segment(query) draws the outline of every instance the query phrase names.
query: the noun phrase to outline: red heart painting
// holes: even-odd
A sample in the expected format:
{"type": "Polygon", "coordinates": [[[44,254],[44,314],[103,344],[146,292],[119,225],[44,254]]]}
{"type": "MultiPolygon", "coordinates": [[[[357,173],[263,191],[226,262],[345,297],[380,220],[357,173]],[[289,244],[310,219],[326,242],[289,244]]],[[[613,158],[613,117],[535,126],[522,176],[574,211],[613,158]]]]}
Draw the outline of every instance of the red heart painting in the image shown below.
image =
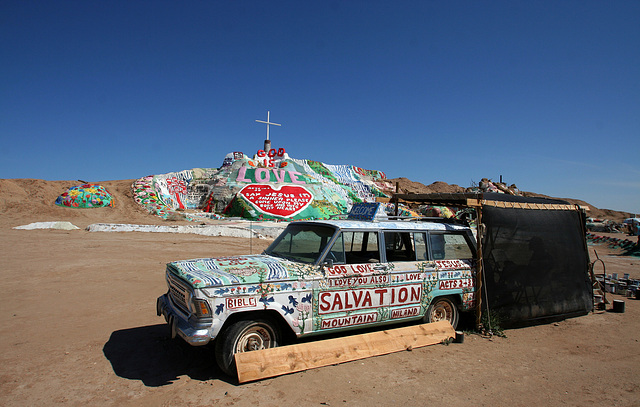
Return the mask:
{"type": "Polygon", "coordinates": [[[276,189],[270,185],[258,184],[250,184],[241,189],[239,194],[252,204],[260,211],[267,214],[283,217],[290,217],[299,213],[307,207],[313,200],[313,195],[305,188],[301,186],[282,186],[276,189]]]}

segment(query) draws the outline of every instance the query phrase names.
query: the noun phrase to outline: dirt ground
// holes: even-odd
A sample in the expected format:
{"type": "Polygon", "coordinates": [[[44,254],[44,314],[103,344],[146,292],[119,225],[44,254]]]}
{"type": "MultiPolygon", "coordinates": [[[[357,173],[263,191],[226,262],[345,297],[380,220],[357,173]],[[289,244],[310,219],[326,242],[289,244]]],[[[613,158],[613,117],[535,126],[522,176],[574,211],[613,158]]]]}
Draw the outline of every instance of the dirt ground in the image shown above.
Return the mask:
{"type": "MultiPolygon", "coordinates": [[[[122,205],[111,208],[84,210],[50,207],[56,195],[64,190],[61,185],[44,185],[36,205],[27,209],[13,205],[14,200],[4,193],[16,183],[0,181],[0,249],[2,264],[0,323],[0,406],[46,405],[235,406],[293,406],[297,405],[342,406],[400,405],[497,406],[565,405],[580,406],[640,406],[640,301],[610,294],[607,298],[625,300],[625,313],[600,311],[561,322],[506,331],[507,338],[488,338],[468,333],[463,344],[438,345],[237,385],[217,369],[211,348],[194,348],[179,340],[168,339],[168,327],[155,312],[155,299],[165,291],[164,263],[179,259],[249,253],[248,239],[155,233],[40,230],[16,230],[12,227],[39,221],[67,220],[83,228],[92,222],[157,223],[162,221],[122,205]]],[[[620,256],[606,245],[590,246],[591,259],[596,249],[608,273],[628,274],[640,279],[640,258],[620,256]]],[[[109,187],[119,196],[127,193],[129,181],[113,181],[109,187]]],[[[261,251],[270,242],[252,240],[253,253],[261,251]]]]}

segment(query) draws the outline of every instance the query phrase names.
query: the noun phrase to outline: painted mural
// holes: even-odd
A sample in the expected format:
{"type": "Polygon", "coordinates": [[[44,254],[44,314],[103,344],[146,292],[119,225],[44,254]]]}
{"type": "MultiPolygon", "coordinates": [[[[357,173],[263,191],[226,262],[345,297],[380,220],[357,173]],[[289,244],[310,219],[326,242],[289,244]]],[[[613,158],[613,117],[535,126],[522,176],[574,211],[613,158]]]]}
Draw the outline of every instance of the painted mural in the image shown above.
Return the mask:
{"type": "Polygon", "coordinates": [[[279,220],[326,219],[334,215],[345,214],[355,202],[374,202],[377,197],[387,197],[392,188],[383,171],[367,170],[349,165],[331,165],[315,161],[290,158],[283,147],[266,151],[260,150],[251,158],[240,151],[225,155],[221,168],[198,168],[165,174],[149,176],[136,180],[132,186],[135,200],[150,212],[166,219],[177,218],[191,220],[206,218],[238,217],[254,220],[279,220]]]}
{"type": "Polygon", "coordinates": [[[90,184],[86,183],[81,185],[73,186],[56,198],[55,205],[73,208],[97,208],[101,207],[114,206],[114,200],[111,194],[102,186],[98,184],[90,184]]]}

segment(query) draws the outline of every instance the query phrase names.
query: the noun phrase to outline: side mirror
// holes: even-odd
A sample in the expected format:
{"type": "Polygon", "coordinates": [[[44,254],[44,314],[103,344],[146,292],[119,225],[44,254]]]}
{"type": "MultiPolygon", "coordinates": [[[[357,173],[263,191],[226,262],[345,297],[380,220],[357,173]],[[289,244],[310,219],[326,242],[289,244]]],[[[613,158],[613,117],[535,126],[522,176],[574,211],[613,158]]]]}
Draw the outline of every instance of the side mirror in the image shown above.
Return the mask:
{"type": "Polygon", "coordinates": [[[334,264],[332,259],[327,259],[325,260],[324,260],[322,264],[321,264],[324,269],[324,267],[331,268],[335,265],[334,264]]]}

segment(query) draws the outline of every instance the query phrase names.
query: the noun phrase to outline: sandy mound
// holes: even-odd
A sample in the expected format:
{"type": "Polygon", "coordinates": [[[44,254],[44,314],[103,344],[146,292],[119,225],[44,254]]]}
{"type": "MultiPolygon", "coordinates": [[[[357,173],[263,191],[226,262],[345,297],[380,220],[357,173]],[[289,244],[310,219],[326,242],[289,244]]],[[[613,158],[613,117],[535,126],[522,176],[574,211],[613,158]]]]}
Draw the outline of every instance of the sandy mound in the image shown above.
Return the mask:
{"type": "Polygon", "coordinates": [[[78,181],[48,181],[33,179],[0,179],[0,227],[13,227],[27,224],[33,222],[60,221],[68,221],[81,228],[93,223],[121,223],[158,224],[167,222],[150,214],[134,202],[131,187],[133,180],[125,180],[100,182],[112,195],[115,199],[115,207],[109,207],[85,209],[70,208],[58,206],[54,202],[59,195],[70,187],[82,183],[78,181]]]}
{"type": "Polygon", "coordinates": [[[465,188],[459,186],[454,184],[448,184],[444,182],[437,181],[427,186],[421,183],[412,181],[403,177],[392,179],[387,180],[393,185],[398,184],[400,194],[401,193],[415,193],[419,194],[438,193],[460,193],[465,192],[465,188]]]}
{"type": "MultiPolygon", "coordinates": [[[[131,186],[134,180],[122,180],[98,182],[110,192],[115,199],[114,207],[83,209],[61,207],[54,204],[57,197],[70,187],[82,183],[78,181],[47,181],[35,179],[0,179],[0,227],[13,227],[35,222],[68,221],[81,228],[94,223],[164,224],[194,224],[187,221],[168,221],[150,214],[134,201],[131,186]]],[[[400,193],[458,193],[465,192],[465,188],[440,181],[427,185],[402,177],[388,180],[392,185],[398,184],[400,193]]],[[[587,216],[620,222],[632,214],[597,208],[579,199],[561,198],[570,202],[590,207],[587,216]]],[[[539,194],[524,192],[525,196],[545,196],[539,194]]]]}
{"type": "MultiPolygon", "coordinates": [[[[418,182],[412,181],[406,178],[402,177],[388,180],[394,186],[398,183],[400,193],[415,193],[419,194],[438,193],[464,193],[467,189],[454,184],[449,184],[439,181],[433,183],[427,186],[418,182]]],[[[531,192],[523,192],[523,196],[534,197],[539,197],[560,199],[589,208],[586,216],[590,217],[609,220],[620,223],[627,218],[632,217],[632,213],[616,211],[607,209],[600,209],[582,200],[571,198],[565,198],[551,197],[544,195],[531,192]]]]}

